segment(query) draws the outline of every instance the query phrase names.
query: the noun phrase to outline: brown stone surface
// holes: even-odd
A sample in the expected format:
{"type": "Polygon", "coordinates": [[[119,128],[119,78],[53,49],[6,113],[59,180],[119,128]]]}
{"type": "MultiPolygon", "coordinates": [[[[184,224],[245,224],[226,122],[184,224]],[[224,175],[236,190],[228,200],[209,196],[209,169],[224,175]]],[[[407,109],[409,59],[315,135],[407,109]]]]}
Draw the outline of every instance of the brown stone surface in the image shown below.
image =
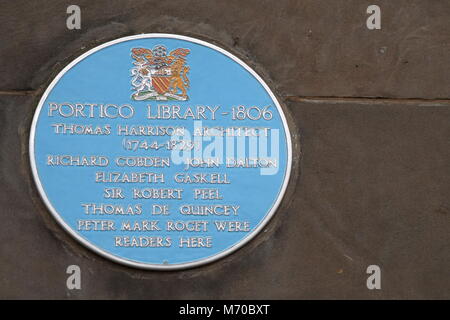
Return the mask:
{"type": "Polygon", "coordinates": [[[279,91],[287,95],[316,96],[360,96],[422,98],[449,98],[450,48],[450,1],[398,0],[380,0],[376,2],[382,8],[382,30],[369,31],[366,27],[366,8],[373,2],[356,0],[210,1],[101,1],[81,0],[76,2],[82,8],[82,30],[68,31],[65,23],[67,6],[74,2],[53,0],[29,1],[3,1],[0,8],[1,47],[0,52],[0,74],[8,74],[0,78],[0,90],[39,88],[43,79],[48,79],[52,68],[69,56],[77,55],[95,43],[130,34],[157,32],[179,33],[207,39],[234,50],[263,67],[275,83],[279,91]]]}
{"type": "Polygon", "coordinates": [[[0,159],[3,181],[0,200],[3,222],[0,226],[0,241],[2,260],[0,267],[0,297],[5,298],[194,298],[273,298],[277,299],[326,298],[449,298],[450,224],[450,204],[448,194],[450,187],[450,125],[450,105],[425,103],[421,105],[383,102],[367,103],[326,101],[292,102],[287,103],[302,137],[301,174],[291,202],[276,214],[267,231],[243,249],[220,261],[207,266],[179,272],[158,272],[140,271],[116,265],[97,256],[74,242],[52,221],[39,198],[31,181],[27,153],[27,132],[36,97],[20,97],[2,96],[0,100],[1,141],[2,153],[0,159]],[[82,270],[82,291],[68,291],[65,286],[65,268],[70,264],[78,264],[82,270]],[[365,287],[366,269],[371,263],[382,267],[382,291],[370,291],[365,287]]]}
{"type": "Polygon", "coordinates": [[[215,299],[252,298],[285,299],[335,298],[390,299],[450,298],[450,86],[449,71],[450,3],[446,1],[376,1],[382,8],[382,31],[370,31],[365,28],[365,8],[372,3],[361,1],[298,1],[76,1],[82,7],[82,30],[67,31],[65,24],[67,1],[9,1],[1,4],[0,17],[1,38],[0,55],[0,212],[0,298],[215,299]],[[301,175],[292,182],[286,201],[266,230],[244,248],[213,264],[185,271],[169,272],[142,271],[124,267],[105,260],[76,243],[53,221],[39,197],[31,177],[28,156],[28,137],[33,113],[43,89],[53,75],[72,59],[96,44],[118,37],[142,32],[166,32],[186,34],[213,42],[235,53],[260,72],[282,98],[290,111],[296,143],[301,141],[302,158],[296,153],[295,171],[301,175]],[[82,272],[82,290],[69,291],[66,287],[66,267],[72,264],[80,265],[82,272]],[[377,263],[382,269],[382,291],[366,289],[366,267],[377,263]],[[346,99],[346,97],[378,96],[409,99],[346,99]],[[324,96],[307,99],[299,96],[324,96]]]}

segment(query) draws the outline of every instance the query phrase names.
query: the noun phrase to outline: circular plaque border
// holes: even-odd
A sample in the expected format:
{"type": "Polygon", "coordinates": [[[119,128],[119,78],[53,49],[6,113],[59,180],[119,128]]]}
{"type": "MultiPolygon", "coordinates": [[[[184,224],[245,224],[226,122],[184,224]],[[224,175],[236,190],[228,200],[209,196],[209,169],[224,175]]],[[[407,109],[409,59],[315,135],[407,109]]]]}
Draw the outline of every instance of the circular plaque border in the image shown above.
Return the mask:
{"type": "Polygon", "coordinates": [[[63,228],[67,232],[79,242],[89,249],[106,258],[115,262],[128,266],[142,269],[155,270],[177,270],[191,268],[207,264],[220,259],[239,249],[251,240],[267,225],[279,206],[287,188],[291,172],[292,162],[292,144],[291,137],[287,121],[282,108],[275,96],[269,87],[259,75],[243,61],[229,52],[211,43],[191,37],[173,34],[159,33],[149,33],[123,37],[107,42],[89,50],[68,64],[52,81],[45,91],[40,100],[34,114],[31,127],[29,142],[29,153],[31,166],[33,177],[40,195],[52,215],[63,228]],[[52,89],[59,81],[62,76],[79,62],[94,53],[109,46],[122,42],[145,38],[170,38],[182,40],[202,45],[218,51],[240,65],[252,75],[263,87],[275,104],[279,113],[284,127],[287,143],[287,164],[283,184],[276,201],[268,213],[255,229],[240,241],[227,249],[207,258],[191,262],[170,265],[142,263],[116,256],[92,244],[78,234],[64,221],[48,199],[44,189],[40,181],[35,161],[34,152],[34,141],[37,122],[44,103],[52,89]]]}

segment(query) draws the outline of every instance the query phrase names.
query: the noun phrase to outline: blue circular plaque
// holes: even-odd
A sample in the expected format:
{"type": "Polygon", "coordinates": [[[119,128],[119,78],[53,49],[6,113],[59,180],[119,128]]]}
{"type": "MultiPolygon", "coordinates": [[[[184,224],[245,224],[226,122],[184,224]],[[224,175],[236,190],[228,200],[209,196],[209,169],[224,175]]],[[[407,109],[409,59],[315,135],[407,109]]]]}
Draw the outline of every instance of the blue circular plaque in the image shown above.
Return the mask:
{"type": "Polygon", "coordinates": [[[66,66],[51,83],[40,100],[32,124],[30,139],[30,154],[32,170],[37,187],[50,212],[63,228],[84,245],[105,257],[128,266],[150,269],[169,270],[191,267],[214,261],[238,249],[262,230],[277,209],[288,184],[292,161],[291,140],[285,116],[277,100],[266,84],[250,67],[230,53],[212,44],[185,36],[166,34],[144,34],[117,39],[90,50],[66,66]]]}

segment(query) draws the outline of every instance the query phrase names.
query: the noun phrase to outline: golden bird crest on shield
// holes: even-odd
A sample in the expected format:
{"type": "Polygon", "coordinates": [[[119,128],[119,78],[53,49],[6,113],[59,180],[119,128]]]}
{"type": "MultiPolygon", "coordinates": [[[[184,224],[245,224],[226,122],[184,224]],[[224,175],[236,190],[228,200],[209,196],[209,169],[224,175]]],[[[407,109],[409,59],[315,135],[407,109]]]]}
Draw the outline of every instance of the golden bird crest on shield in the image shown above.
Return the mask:
{"type": "Polygon", "coordinates": [[[131,51],[132,62],[134,66],[131,70],[131,82],[133,93],[130,98],[138,101],[145,100],[178,100],[185,101],[189,99],[187,93],[190,83],[188,75],[190,68],[186,63],[186,56],[190,53],[190,49],[180,48],[174,49],[167,55],[167,48],[163,45],[156,45],[153,49],[139,48],[132,48],[131,51]]]}

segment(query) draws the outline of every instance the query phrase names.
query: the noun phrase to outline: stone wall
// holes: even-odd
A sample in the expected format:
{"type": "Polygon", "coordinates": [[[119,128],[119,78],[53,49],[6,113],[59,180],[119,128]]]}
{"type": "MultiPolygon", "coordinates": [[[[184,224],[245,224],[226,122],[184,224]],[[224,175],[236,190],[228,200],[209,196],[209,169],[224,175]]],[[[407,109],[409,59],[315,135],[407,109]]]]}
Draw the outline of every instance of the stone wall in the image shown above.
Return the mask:
{"type": "Polygon", "coordinates": [[[367,6],[374,3],[366,0],[190,1],[58,1],[54,0],[20,1],[0,3],[0,173],[0,298],[167,299],[299,299],[328,298],[393,299],[450,298],[450,4],[447,0],[426,1],[414,0],[375,0],[382,10],[382,30],[367,30],[365,23],[367,6]],[[74,58],[101,43],[127,35],[156,32],[182,34],[209,41],[237,55],[263,76],[288,110],[295,145],[294,176],[282,205],[264,232],[243,248],[222,260],[198,268],[173,272],[144,271],[125,267],[106,260],[78,244],[55,223],[39,196],[32,179],[28,154],[28,140],[32,116],[43,91],[55,75],[74,58]],[[68,30],[66,26],[66,7],[71,4],[80,5],[83,23],[80,30],[68,30]],[[79,265],[82,271],[82,290],[68,290],[66,268],[72,264],[79,265]],[[374,263],[382,269],[382,290],[368,290],[366,268],[374,263]]]}

